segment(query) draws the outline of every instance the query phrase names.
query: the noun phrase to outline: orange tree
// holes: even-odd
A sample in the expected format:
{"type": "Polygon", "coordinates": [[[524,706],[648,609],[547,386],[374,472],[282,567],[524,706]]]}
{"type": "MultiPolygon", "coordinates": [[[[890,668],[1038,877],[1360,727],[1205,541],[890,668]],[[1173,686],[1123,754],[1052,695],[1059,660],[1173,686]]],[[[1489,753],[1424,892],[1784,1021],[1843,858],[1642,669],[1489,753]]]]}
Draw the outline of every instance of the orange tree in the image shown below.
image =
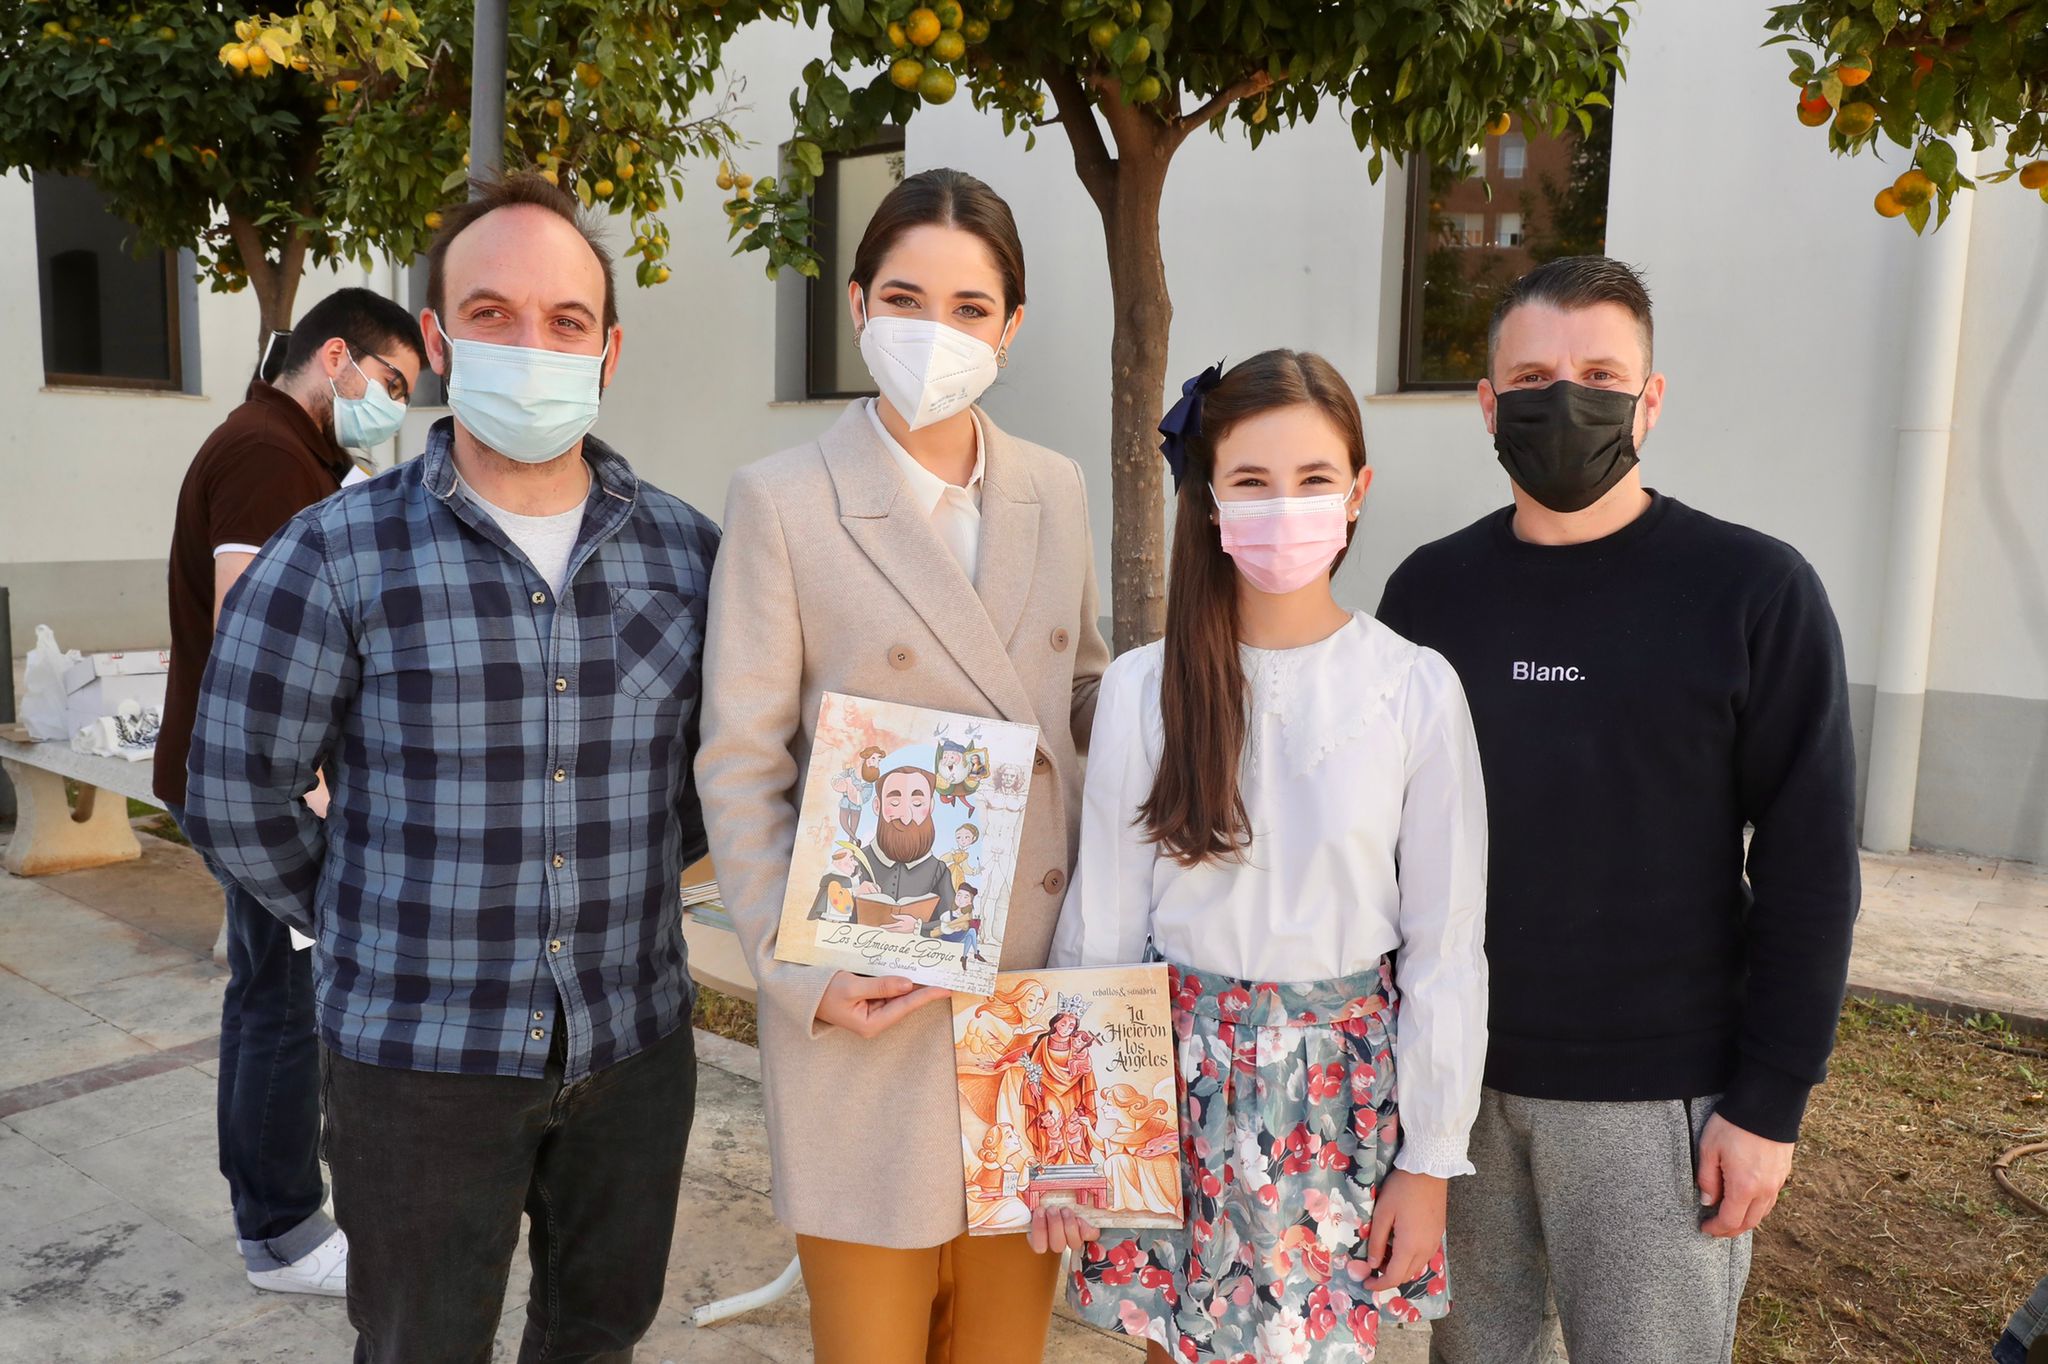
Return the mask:
{"type": "MultiPolygon", "coordinates": [[[[254,288],[264,329],[289,327],[297,289],[307,264],[413,258],[432,236],[435,207],[462,190],[467,165],[471,0],[309,0],[287,15],[198,0],[143,0],[127,5],[74,0],[0,0],[0,169],[90,175],[144,245],[194,248],[214,289],[254,288]]],[[[511,0],[506,139],[508,161],[536,166],[584,200],[632,216],[638,281],[650,285],[667,279],[668,234],[658,214],[683,191],[682,166],[692,156],[724,157],[732,141],[727,104],[693,117],[688,109],[714,88],[723,43],[742,22],[791,13],[784,0],[511,0]]]]}
{"type": "Polygon", "coordinates": [[[830,57],[812,62],[791,102],[798,126],[781,171],[727,203],[741,247],[767,251],[770,271],[783,264],[815,274],[807,198],[827,151],[858,147],[886,123],[906,123],[920,107],[966,96],[1031,144],[1037,128],[1057,124],[1067,137],[1076,173],[1101,216],[1112,288],[1112,562],[1116,644],[1121,650],[1158,636],[1163,626],[1163,503],[1157,440],[1172,312],[1159,234],[1161,197],[1175,153],[1193,133],[1237,128],[1253,147],[1292,125],[1323,115],[1346,118],[1372,178],[1409,152],[1445,162],[1522,109],[1561,129],[1596,103],[1621,65],[1618,46],[1627,18],[1617,0],[1090,0],[801,0],[805,19],[829,27],[830,57]]]}
{"type": "Polygon", "coordinates": [[[1874,209],[1885,217],[1903,217],[1917,233],[1946,219],[1956,192],[2013,178],[2048,201],[2048,0],[1804,0],[1771,8],[1766,44],[1790,44],[1791,79],[1799,88],[1796,116],[1809,127],[1825,127],[1830,147],[1839,155],[1875,150],[1880,136],[1910,152],[1910,162],[1875,198],[1874,209]],[[1957,164],[1954,140],[1964,138],[1978,151],[1996,146],[2005,154],[2003,167],[1972,180],[1957,164]]]}

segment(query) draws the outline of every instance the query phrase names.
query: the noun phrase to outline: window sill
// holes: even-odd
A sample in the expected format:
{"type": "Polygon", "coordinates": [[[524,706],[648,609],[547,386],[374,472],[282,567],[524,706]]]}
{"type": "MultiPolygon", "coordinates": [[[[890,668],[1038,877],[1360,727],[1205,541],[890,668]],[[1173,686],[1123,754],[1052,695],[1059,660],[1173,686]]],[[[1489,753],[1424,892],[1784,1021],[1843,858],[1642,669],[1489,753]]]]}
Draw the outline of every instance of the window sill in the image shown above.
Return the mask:
{"type": "Polygon", "coordinates": [[[1380,394],[1368,394],[1363,396],[1363,402],[1367,405],[1392,404],[1442,404],[1475,405],[1477,401],[1476,387],[1451,390],[1409,390],[1380,394]]]}
{"type": "Polygon", "coordinates": [[[39,386],[39,392],[51,394],[74,394],[101,397],[111,396],[150,399],[174,399],[203,402],[208,400],[208,395],[201,393],[188,393],[179,389],[138,387],[133,386],[77,384],[73,383],[47,384],[39,386]]]}

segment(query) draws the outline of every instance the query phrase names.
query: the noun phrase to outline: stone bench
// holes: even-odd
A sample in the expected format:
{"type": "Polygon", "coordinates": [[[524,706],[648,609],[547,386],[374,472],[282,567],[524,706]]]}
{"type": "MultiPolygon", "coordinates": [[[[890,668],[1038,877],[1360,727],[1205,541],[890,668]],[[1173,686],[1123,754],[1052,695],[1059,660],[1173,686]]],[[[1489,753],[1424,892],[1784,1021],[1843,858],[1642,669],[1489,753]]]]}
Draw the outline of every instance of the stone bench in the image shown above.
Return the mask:
{"type": "Polygon", "coordinates": [[[4,867],[17,876],[39,876],[138,859],[142,851],[129,822],[127,800],[132,799],[162,810],[164,804],[152,793],[153,761],[136,762],[74,752],[66,741],[30,742],[21,726],[0,729],[0,762],[16,789],[17,823],[4,857],[4,867]],[[65,778],[80,785],[75,809],[66,797],[65,778]]]}

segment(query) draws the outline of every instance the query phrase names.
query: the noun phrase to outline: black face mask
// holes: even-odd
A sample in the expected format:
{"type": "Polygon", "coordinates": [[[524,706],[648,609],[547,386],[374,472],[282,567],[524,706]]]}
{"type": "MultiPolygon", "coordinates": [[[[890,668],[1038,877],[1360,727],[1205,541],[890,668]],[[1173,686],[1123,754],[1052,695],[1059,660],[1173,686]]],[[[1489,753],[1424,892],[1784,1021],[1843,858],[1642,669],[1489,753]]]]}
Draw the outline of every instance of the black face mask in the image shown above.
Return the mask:
{"type": "Polygon", "coordinates": [[[1544,507],[1562,513],[1581,511],[1609,492],[1638,462],[1632,429],[1639,394],[1587,387],[1568,381],[1556,381],[1541,389],[1510,389],[1497,395],[1494,443],[1499,461],[1519,487],[1544,507]]]}

